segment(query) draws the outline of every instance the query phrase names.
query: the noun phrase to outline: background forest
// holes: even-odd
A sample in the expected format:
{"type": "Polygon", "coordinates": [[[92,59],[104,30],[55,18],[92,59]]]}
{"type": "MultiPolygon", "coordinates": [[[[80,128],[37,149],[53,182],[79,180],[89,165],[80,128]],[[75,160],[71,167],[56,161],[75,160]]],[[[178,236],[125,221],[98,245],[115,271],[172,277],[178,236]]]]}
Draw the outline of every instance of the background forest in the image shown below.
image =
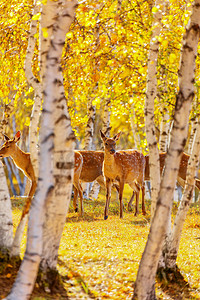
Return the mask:
{"type": "MultiPolygon", "coordinates": [[[[111,115],[110,119],[111,133],[121,131],[125,133],[121,136],[120,148],[137,148],[147,152],[147,145],[145,137],[144,120],[144,106],[147,72],[147,58],[151,33],[152,13],[153,1],[94,1],[85,1],[77,7],[75,20],[67,34],[65,48],[62,61],[65,91],[73,129],[77,138],[77,144],[78,148],[84,148],[85,129],[89,118],[89,112],[92,106],[94,110],[94,131],[93,148],[100,149],[99,131],[102,127],[102,119],[104,108],[107,104],[111,115]]],[[[23,131],[23,142],[28,138],[28,127],[30,123],[31,111],[33,103],[33,94],[32,89],[27,83],[24,71],[24,64],[27,47],[29,24],[31,17],[32,1],[11,1],[0,4],[1,20],[0,49],[1,75],[0,79],[1,119],[4,117],[7,123],[6,134],[11,135],[13,131],[19,130],[23,131]]],[[[191,1],[169,1],[162,22],[161,33],[159,37],[160,49],[158,60],[158,93],[155,105],[155,118],[158,137],[164,122],[170,123],[173,115],[175,101],[178,85],[178,71],[182,38],[187,23],[190,15],[191,1]]],[[[196,100],[193,106],[192,118],[198,109],[199,79],[199,55],[197,59],[196,84],[196,100]]],[[[38,53],[36,44],[33,68],[33,72],[37,76],[38,68],[38,53]]]]}
{"type": "MultiPolygon", "coordinates": [[[[62,141],[62,132],[53,120],[50,137],[55,135],[55,155],[63,148],[65,140],[75,141],[75,149],[94,150],[103,150],[100,130],[111,136],[121,131],[120,140],[117,144],[118,149],[138,149],[145,155],[152,152],[149,146],[147,113],[148,85],[151,80],[156,80],[156,96],[154,100],[154,110],[155,134],[160,152],[166,152],[169,146],[171,129],[178,118],[176,114],[179,94],[186,96],[180,82],[184,76],[180,71],[184,51],[183,38],[187,34],[186,27],[192,14],[193,1],[172,0],[166,1],[135,1],[127,0],[97,1],[88,0],[79,2],[76,9],[66,1],[66,6],[75,11],[75,17],[65,38],[61,61],[65,97],[75,139],[68,126],[63,122],[62,129],[67,128],[62,141]],[[152,52],[158,56],[154,60],[150,60],[148,55],[152,52]],[[156,66],[155,76],[150,72],[152,64],[156,66]],[[152,51],[152,45],[157,45],[158,49],[152,51]],[[159,21],[159,12],[162,11],[162,17],[159,21]],[[156,36],[157,27],[159,31],[156,36]]],[[[125,221],[118,220],[118,201],[111,203],[111,221],[101,223],[105,201],[105,192],[101,191],[97,200],[98,188],[94,185],[90,197],[85,204],[85,214],[81,217],[74,213],[71,205],[63,233],[59,251],[59,272],[66,277],[65,287],[72,299],[122,299],[131,299],[133,281],[140,282],[139,276],[136,281],[136,272],[145,244],[149,227],[156,212],[155,203],[159,190],[159,183],[156,192],[153,187],[151,214],[149,202],[147,200],[147,215],[133,219],[133,213],[125,210],[125,221]],[[123,232],[131,232],[133,226],[135,233],[133,240],[138,243],[129,244],[131,237],[127,236],[123,232]],[[105,268],[105,273],[100,273],[95,263],[100,265],[101,270],[105,268]],[[135,258],[131,258],[131,249],[134,249],[135,258]],[[102,237],[102,241],[96,240],[96,234],[102,237]],[[112,256],[106,249],[111,248],[112,256]],[[128,248],[123,252],[122,247],[128,248]],[[84,246],[77,237],[83,241],[84,246]]],[[[0,132],[12,137],[19,131],[14,138],[20,138],[19,147],[26,152],[30,151],[34,168],[37,154],[34,147],[38,148],[38,138],[45,137],[44,122],[40,114],[52,109],[51,105],[57,101],[60,114],[64,106],[58,101],[63,101],[62,88],[57,90],[60,94],[49,105],[46,99],[52,90],[45,90],[48,76],[48,59],[47,42],[50,38],[51,25],[55,31],[52,40],[56,39],[56,30],[60,24],[56,18],[51,18],[52,24],[44,26],[48,12],[49,1],[11,0],[0,3],[0,132]],[[38,100],[43,95],[43,112],[38,100]],[[44,10],[42,18],[40,7],[44,10]]],[[[169,299],[199,299],[199,266],[196,258],[199,249],[195,241],[189,241],[188,248],[192,247],[194,258],[188,253],[184,256],[184,245],[187,241],[182,240],[180,246],[180,257],[178,261],[183,271],[184,276],[177,279],[176,286],[168,286],[169,299]],[[189,286],[189,271],[185,261],[192,265],[191,286],[189,286]],[[180,298],[181,292],[185,298],[180,298]]],[[[57,261],[57,249],[59,244],[61,228],[65,221],[65,211],[62,212],[64,221],[52,229],[50,224],[53,213],[53,197],[48,195],[48,201],[52,200],[47,211],[47,221],[44,226],[42,261],[44,270],[50,261],[49,268],[54,268],[57,261]],[[55,247],[52,242],[52,254],[48,245],[56,236],[55,247]],[[52,230],[51,239],[47,239],[52,230]]],[[[200,50],[198,45],[195,74],[194,95],[188,123],[189,129],[184,152],[193,155],[193,146],[198,140],[193,144],[195,134],[199,134],[199,122],[200,50]]],[[[26,186],[26,178],[13,163],[12,159],[6,157],[4,166],[10,195],[24,195],[26,186]]],[[[184,230],[185,238],[194,235],[195,240],[199,240],[199,216],[198,205],[194,204],[184,230]]],[[[12,202],[14,227],[19,222],[18,208],[21,212],[21,199],[17,198],[12,202]]],[[[10,286],[15,277],[8,270],[9,264],[5,268],[5,274],[0,280],[4,285],[3,297],[9,292],[2,278],[11,279],[10,286]]],[[[165,285],[168,278],[164,277],[164,285],[156,286],[156,292],[160,299],[165,299],[165,285]]],[[[169,238],[170,243],[163,250],[162,257],[172,250],[174,240],[169,238]]],[[[141,287],[136,285],[134,299],[144,299],[140,293],[141,287]]],[[[172,216],[172,223],[180,220],[174,218],[178,208],[174,206],[172,216]]],[[[184,196],[190,201],[186,193],[191,194],[187,185],[190,179],[186,183],[184,196]]],[[[42,189],[38,188],[39,192],[35,195],[36,201],[42,197],[42,189]]],[[[130,190],[125,189],[125,201],[130,199],[130,190]]],[[[44,149],[54,148],[42,148],[40,159],[44,161],[45,153],[44,149]]],[[[57,182],[54,187],[55,204],[59,198],[56,194],[57,182]]],[[[23,237],[21,258],[25,250],[25,241],[23,237]]],[[[71,189],[66,186],[65,195],[71,194],[71,189]]],[[[61,78],[55,74],[55,86],[61,78]]],[[[198,150],[194,150],[194,157],[200,156],[198,150]]],[[[33,298],[39,296],[40,292],[34,291],[33,298]]],[[[51,173],[49,165],[42,164],[51,173]]],[[[58,203],[58,212],[64,203],[58,203]]],[[[198,191],[196,190],[195,201],[198,201],[198,191]]],[[[151,290],[152,294],[148,299],[154,299],[154,294],[151,290]]],[[[177,225],[179,231],[176,236],[181,236],[181,231],[177,225]]],[[[40,172],[35,168],[36,178],[40,172]]],[[[199,6],[199,0],[195,0],[195,5],[199,6]]],[[[52,178],[48,177],[50,188],[52,178]]],[[[55,156],[54,163],[60,160],[55,156]]],[[[15,299],[11,292],[10,300],[15,299]]],[[[43,219],[42,210],[39,219],[43,219]]],[[[72,143],[68,148],[73,150],[72,143]]],[[[53,176],[58,176],[57,170],[53,176]]],[[[61,0],[63,7],[65,2],[61,0]]]]}

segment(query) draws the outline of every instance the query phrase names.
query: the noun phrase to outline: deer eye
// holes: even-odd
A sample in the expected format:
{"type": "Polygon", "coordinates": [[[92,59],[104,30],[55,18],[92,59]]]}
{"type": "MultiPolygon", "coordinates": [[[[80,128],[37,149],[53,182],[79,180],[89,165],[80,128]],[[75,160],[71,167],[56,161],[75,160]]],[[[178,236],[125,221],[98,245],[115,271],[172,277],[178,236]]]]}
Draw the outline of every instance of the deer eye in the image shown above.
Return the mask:
{"type": "Polygon", "coordinates": [[[107,141],[105,144],[106,145],[108,145],[107,141]]]}

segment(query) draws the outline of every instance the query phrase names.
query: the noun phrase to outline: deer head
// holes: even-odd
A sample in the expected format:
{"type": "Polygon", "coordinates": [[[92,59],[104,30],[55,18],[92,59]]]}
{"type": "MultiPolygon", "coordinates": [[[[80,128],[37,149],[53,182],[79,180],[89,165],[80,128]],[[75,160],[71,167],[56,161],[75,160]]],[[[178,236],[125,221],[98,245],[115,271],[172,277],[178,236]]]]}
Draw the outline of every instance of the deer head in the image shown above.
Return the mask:
{"type": "Polygon", "coordinates": [[[102,141],[103,139],[104,149],[105,151],[110,153],[111,155],[115,154],[116,150],[116,142],[119,138],[121,134],[121,132],[120,132],[117,134],[112,138],[108,138],[104,135],[102,131],[100,130],[102,141]]]}
{"type": "Polygon", "coordinates": [[[18,131],[15,135],[13,139],[11,139],[6,135],[4,133],[4,139],[6,140],[5,142],[0,149],[0,158],[7,157],[9,157],[15,150],[16,145],[15,144],[19,141],[20,137],[20,131],[18,131]]]}

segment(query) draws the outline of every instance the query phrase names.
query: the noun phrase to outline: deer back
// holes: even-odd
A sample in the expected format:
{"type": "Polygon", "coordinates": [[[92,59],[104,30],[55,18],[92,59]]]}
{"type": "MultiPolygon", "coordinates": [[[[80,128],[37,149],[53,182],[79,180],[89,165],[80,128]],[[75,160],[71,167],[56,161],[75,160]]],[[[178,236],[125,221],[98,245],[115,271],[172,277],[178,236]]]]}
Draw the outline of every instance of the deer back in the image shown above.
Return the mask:
{"type": "Polygon", "coordinates": [[[80,152],[83,158],[83,163],[80,179],[85,182],[91,182],[95,180],[98,177],[102,175],[102,169],[104,157],[104,152],[102,151],[92,151],[82,150],[78,152],[80,152]]]}

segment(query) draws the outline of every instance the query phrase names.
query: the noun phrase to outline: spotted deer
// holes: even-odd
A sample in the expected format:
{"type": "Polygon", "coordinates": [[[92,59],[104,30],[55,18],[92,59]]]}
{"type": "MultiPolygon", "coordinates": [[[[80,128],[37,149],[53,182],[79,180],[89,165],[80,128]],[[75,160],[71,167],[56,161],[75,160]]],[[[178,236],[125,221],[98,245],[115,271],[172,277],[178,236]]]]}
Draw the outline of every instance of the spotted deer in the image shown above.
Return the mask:
{"type": "MultiPolygon", "coordinates": [[[[15,135],[13,139],[11,139],[6,135],[4,133],[5,142],[0,149],[0,158],[8,157],[10,156],[13,160],[16,166],[23,171],[24,175],[28,177],[30,179],[31,183],[31,188],[28,195],[22,214],[21,219],[29,212],[30,204],[35,192],[37,186],[36,179],[32,163],[31,162],[30,153],[26,153],[19,148],[16,143],[20,140],[20,131],[18,131],[15,135]]],[[[81,206],[81,214],[83,214],[83,197],[82,188],[79,180],[83,162],[83,158],[81,154],[79,152],[75,152],[75,157],[74,172],[73,183],[77,192],[79,194],[81,206]]]]}
{"type": "MultiPolygon", "coordinates": [[[[181,156],[181,157],[178,174],[177,179],[178,183],[183,187],[186,179],[187,170],[188,162],[190,157],[191,156],[183,152],[181,156]]],[[[159,154],[160,164],[160,173],[162,174],[165,164],[165,160],[167,153],[165,152],[163,152],[159,154]]],[[[149,161],[149,155],[146,155],[145,157],[146,161],[145,174],[145,180],[150,180],[150,176],[149,161]]],[[[200,190],[200,180],[196,178],[195,182],[195,186],[200,190]]]]}
{"type": "MultiPolygon", "coordinates": [[[[181,156],[181,157],[178,174],[177,178],[177,182],[184,188],[184,186],[186,178],[188,162],[190,157],[189,155],[183,152],[181,156]]],[[[145,158],[146,162],[145,171],[145,181],[149,181],[150,179],[150,174],[149,159],[149,155],[146,155],[145,158]]],[[[165,166],[165,160],[167,153],[165,152],[161,152],[163,153],[159,153],[160,167],[160,173],[161,175],[165,166]]],[[[197,177],[195,180],[195,186],[199,191],[200,189],[200,181],[197,177]]],[[[128,204],[128,206],[130,209],[134,198],[134,195],[133,195],[130,200],[128,204]]]]}
{"type": "Polygon", "coordinates": [[[136,150],[126,150],[116,151],[116,141],[120,138],[121,131],[112,138],[107,138],[100,130],[102,140],[104,145],[104,152],[103,173],[105,177],[106,183],[106,191],[107,189],[106,197],[106,201],[104,213],[104,219],[106,220],[108,217],[108,212],[111,195],[111,190],[112,182],[116,180],[119,185],[119,191],[120,213],[120,218],[123,218],[123,204],[122,199],[124,187],[124,184],[128,184],[135,191],[136,197],[136,209],[135,216],[138,212],[139,198],[139,193],[141,188],[143,191],[143,197],[142,201],[144,202],[144,181],[145,163],[145,159],[144,155],[140,152],[136,150]]]}
{"type": "Polygon", "coordinates": [[[18,131],[15,135],[13,139],[11,139],[6,135],[4,133],[5,142],[0,149],[0,158],[11,157],[13,160],[16,166],[23,171],[24,175],[28,177],[31,182],[31,187],[28,195],[27,200],[22,213],[21,220],[28,213],[32,198],[35,192],[37,184],[36,183],[36,179],[32,163],[31,162],[30,153],[26,153],[19,148],[16,143],[20,140],[20,131],[18,131]]]}

